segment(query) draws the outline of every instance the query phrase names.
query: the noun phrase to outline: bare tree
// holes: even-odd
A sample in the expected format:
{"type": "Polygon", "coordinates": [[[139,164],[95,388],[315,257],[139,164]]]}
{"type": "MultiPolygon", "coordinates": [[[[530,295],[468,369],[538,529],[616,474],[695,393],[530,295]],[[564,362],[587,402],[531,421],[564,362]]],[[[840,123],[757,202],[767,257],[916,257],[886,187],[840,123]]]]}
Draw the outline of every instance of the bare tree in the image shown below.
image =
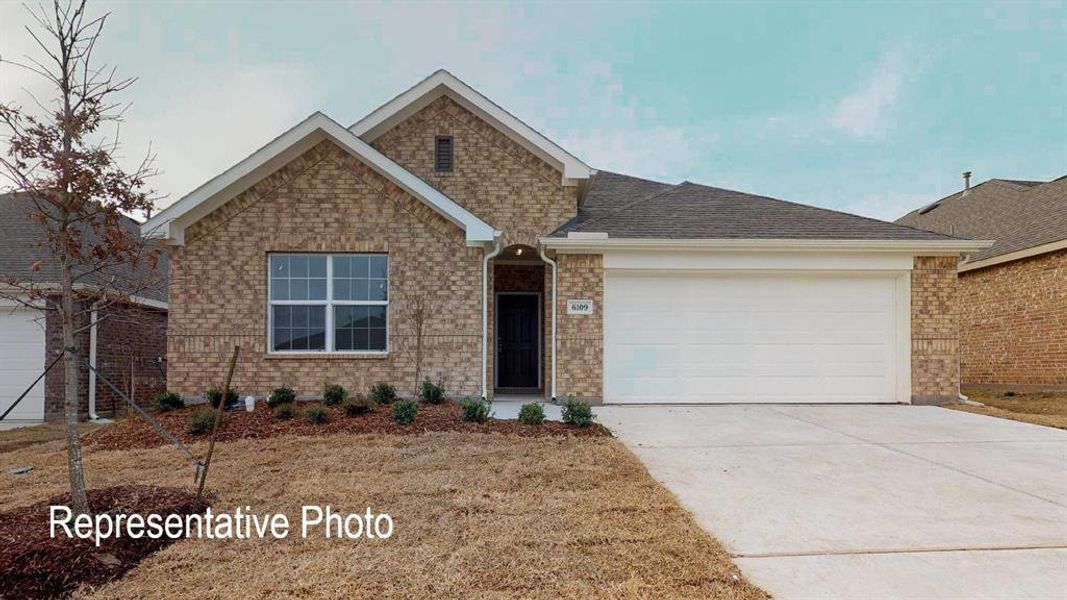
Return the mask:
{"type": "Polygon", "coordinates": [[[42,56],[10,60],[0,56],[0,66],[26,69],[41,77],[55,92],[47,101],[31,95],[37,111],[27,111],[6,99],[0,102],[0,129],[7,147],[6,156],[0,156],[0,173],[9,180],[8,188],[29,199],[33,220],[39,225],[54,262],[59,281],[48,284],[8,277],[4,294],[26,306],[40,307],[42,298],[57,296],[64,351],[64,415],[66,426],[72,509],[80,513],[89,512],[77,425],[79,420],[78,363],[73,353],[76,335],[86,327],[79,319],[89,297],[97,310],[150,286],[158,250],[143,241],[126,214],[149,214],[154,204],[144,180],[153,173],[151,154],[131,171],[118,165],[118,126],[126,106],[113,98],[134,83],[135,79],[116,79],[114,68],[94,65],[93,52],[108,17],[87,18],[85,0],[56,0],[49,6],[27,7],[35,25],[25,28],[42,56]]]}
{"type": "Polygon", "coordinates": [[[414,397],[418,399],[422,380],[422,368],[425,332],[427,323],[434,310],[432,303],[425,293],[414,293],[409,295],[406,302],[413,329],[414,339],[414,346],[412,350],[414,365],[414,397]]]}

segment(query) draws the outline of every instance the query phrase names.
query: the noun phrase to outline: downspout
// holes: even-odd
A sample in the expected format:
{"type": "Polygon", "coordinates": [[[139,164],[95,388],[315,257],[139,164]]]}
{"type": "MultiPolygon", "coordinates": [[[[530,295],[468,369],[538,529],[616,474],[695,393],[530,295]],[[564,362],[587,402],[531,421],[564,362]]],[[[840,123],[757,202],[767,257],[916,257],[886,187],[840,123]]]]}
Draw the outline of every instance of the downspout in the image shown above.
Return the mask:
{"type": "Polygon", "coordinates": [[[482,301],[482,374],[482,397],[483,401],[488,399],[488,393],[487,378],[488,374],[487,367],[488,343],[488,267],[489,261],[500,254],[504,248],[498,237],[494,236],[494,246],[492,251],[486,254],[483,259],[483,278],[482,301]]]}
{"type": "Polygon", "coordinates": [[[89,344],[89,365],[90,367],[88,377],[88,415],[90,420],[95,421],[100,418],[96,413],[96,388],[97,346],[98,332],[97,334],[98,308],[95,302],[92,306],[90,315],[89,344]]]}
{"type": "Polygon", "coordinates": [[[557,345],[557,304],[558,270],[557,263],[546,255],[543,244],[540,249],[541,259],[552,266],[552,287],[551,300],[552,304],[551,317],[551,400],[554,404],[557,398],[556,385],[557,345]]]}

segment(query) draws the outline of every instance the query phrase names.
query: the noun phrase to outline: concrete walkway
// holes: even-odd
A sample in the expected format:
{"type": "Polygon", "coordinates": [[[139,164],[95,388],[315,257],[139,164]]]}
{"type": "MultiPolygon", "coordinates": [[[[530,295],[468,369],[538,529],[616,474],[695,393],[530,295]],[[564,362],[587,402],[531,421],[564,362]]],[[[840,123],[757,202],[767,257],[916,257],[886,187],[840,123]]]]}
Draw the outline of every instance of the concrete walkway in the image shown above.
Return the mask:
{"type": "Polygon", "coordinates": [[[544,402],[542,398],[538,396],[522,396],[518,395],[508,396],[499,395],[492,403],[492,413],[494,418],[501,419],[517,419],[522,405],[528,403],[540,403],[544,409],[546,420],[553,421],[561,421],[561,407],[553,404],[544,402]]]}
{"type": "Polygon", "coordinates": [[[599,421],[611,428],[646,464],[651,474],[670,488],[705,528],[721,541],[750,579],[778,598],[1067,598],[1067,431],[933,407],[891,406],[775,406],[645,407],[597,407],[599,421]]]}

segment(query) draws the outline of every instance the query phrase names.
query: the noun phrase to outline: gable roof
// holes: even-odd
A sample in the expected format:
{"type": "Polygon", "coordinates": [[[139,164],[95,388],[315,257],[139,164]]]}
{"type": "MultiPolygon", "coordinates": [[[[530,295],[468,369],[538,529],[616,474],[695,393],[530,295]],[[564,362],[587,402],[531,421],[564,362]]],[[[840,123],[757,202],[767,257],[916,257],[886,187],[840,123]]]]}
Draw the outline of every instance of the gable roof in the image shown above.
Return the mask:
{"type": "Polygon", "coordinates": [[[161,237],[177,244],[184,244],[184,229],[323,140],[330,140],[464,230],[468,244],[475,245],[493,240],[497,233],[493,228],[444,194],[400,166],[336,122],[320,112],[316,112],[251,155],[165,209],[142,225],[143,234],[161,237]]]}
{"type": "Polygon", "coordinates": [[[594,178],[578,216],[551,234],[549,238],[570,238],[590,240],[595,236],[625,240],[756,240],[831,241],[922,243],[973,246],[972,242],[949,236],[841,212],[809,206],[751,194],[687,182],[675,185],[634,178],[614,173],[600,172],[594,178]]]}
{"type": "Polygon", "coordinates": [[[445,94],[522,146],[561,171],[564,184],[574,184],[590,178],[593,172],[589,166],[477,91],[447,71],[442,68],[381,106],[348,128],[366,142],[371,142],[400,122],[414,114],[445,94]]]}
{"type": "MultiPolygon", "coordinates": [[[[60,279],[59,266],[52,255],[40,223],[32,217],[37,208],[26,193],[0,194],[0,286],[8,279],[23,285],[31,284],[38,289],[59,284],[60,279]]],[[[76,267],[75,274],[82,276],[81,285],[96,289],[107,288],[137,297],[139,302],[161,307],[167,300],[167,251],[159,252],[154,273],[148,273],[146,264],[118,263],[98,272],[87,272],[84,267],[76,267]]],[[[86,223],[79,223],[83,243],[90,244],[99,239],[94,229],[86,223]]],[[[139,222],[124,216],[120,223],[130,236],[139,236],[139,222]]]]}
{"type": "MultiPolygon", "coordinates": [[[[1018,252],[1067,241],[1067,176],[1048,182],[1040,182],[992,179],[966,190],[962,190],[898,218],[897,223],[948,234],[996,240],[992,246],[970,256],[967,262],[973,264],[1003,257],[1009,260],[1018,252]]],[[[1048,252],[1056,248],[1049,246],[1048,252]]]]}

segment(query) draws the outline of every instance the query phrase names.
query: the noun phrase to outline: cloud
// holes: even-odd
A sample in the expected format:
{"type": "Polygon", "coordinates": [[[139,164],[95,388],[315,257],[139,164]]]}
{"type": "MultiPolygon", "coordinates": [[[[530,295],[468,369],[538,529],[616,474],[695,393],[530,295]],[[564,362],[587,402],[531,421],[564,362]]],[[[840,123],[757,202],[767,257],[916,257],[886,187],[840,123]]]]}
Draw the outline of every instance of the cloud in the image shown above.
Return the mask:
{"type": "Polygon", "coordinates": [[[900,52],[889,52],[863,84],[855,91],[845,96],[836,103],[829,121],[835,129],[858,138],[882,138],[895,123],[894,109],[904,86],[911,75],[900,52]]]}

